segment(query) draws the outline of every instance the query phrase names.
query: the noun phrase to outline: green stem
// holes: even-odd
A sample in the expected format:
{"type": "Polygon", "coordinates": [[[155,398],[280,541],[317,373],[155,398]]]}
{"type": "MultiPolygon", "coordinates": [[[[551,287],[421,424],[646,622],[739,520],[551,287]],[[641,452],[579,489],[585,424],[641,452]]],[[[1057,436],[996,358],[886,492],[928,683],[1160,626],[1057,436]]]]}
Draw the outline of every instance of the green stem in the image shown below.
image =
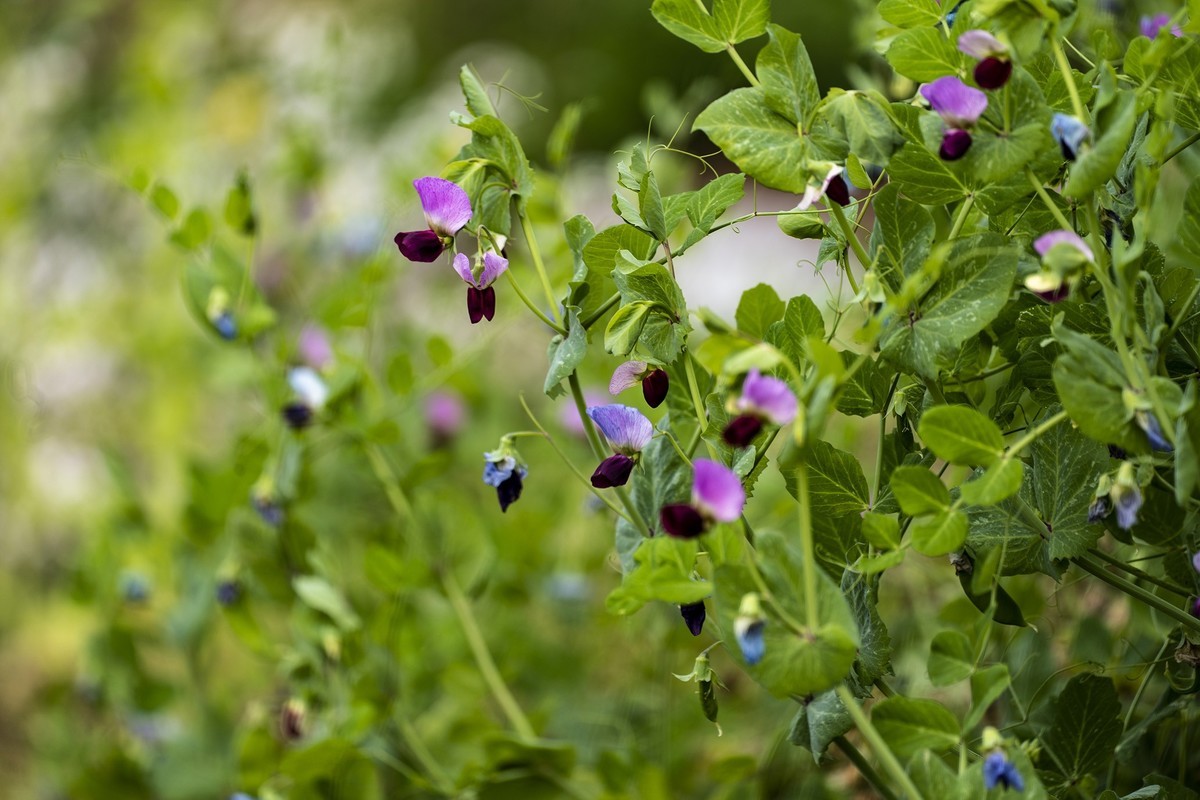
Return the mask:
{"type": "Polygon", "coordinates": [[[523,213],[518,213],[522,230],[524,236],[552,313],[554,320],[561,326],[562,319],[558,307],[558,302],[551,287],[538,245],[531,225],[527,216],[523,213]]]}
{"type": "MultiPolygon", "coordinates": [[[[871,261],[840,206],[835,202],[829,202],[828,207],[831,215],[837,222],[864,270],[870,269],[871,261]]],[[[845,274],[853,292],[857,295],[860,291],[849,264],[847,264],[845,274]]]]}
{"type": "Polygon", "coordinates": [[[395,721],[401,737],[405,744],[433,782],[438,792],[448,797],[455,794],[454,783],[425,746],[419,733],[408,719],[397,715],[395,721]]]}
{"type": "Polygon", "coordinates": [[[888,411],[899,382],[900,375],[898,373],[893,379],[883,404],[879,422],[877,451],[870,496],[872,509],[878,500],[879,488],[882,477],[887,420],[888,411]]]}
{"type": "Polygon", "coordinates": [[[662,248],[665,254],[667,266],[668,266],[671,277],[675,280],[676,274],[671,249],[668,242],[664,241],[662,244],[662,248]]]}
{"type": "MultiPolygon", "coordinates": [[[[1128,730],[1135,711],[1155,671],[1153,668],[1163,657],[1170,645],[1171,637],[1168,637],[1164,642],[1153,662],[1147,666],[1143,678],[1138,687],[1125,715],[1122,728],[1121,739],[1123,739],[1125,734],[1128,730]]],[[[1105,787],[1113,788],[1115,781],[1118,760],[1114,757],[1110,762],[1105,787]]]]}
{"type": "Polygon", "coordinates": [[[1035,191],[1043,202],[1048,210],[1059,224],[1063,230],[1073,231],[1074,227],[1050,197],[1046,191],[1041,180],[1039,180],[1032,170],[1027,167],[1025,171],[1028,178],[1035,191]]]}
{"type": "Polygon", "coordinates": [[[1196,132],[1189,136],[1179,145],[1164,156],[1161,164],[1164,165],[1197,142],[1200,141],[1200,132],[1196,132]]]}
{"type": "Polygon", "coordinates": [[[1066,410],[1058,412],[1036,427],[1029,431],[1020,439],[1008,448],[1004,458],[1013,458],[1047,431],[1069,418],[1066,410]]]}
{"type": "MultiPolygon", "coordinates": [[[[1016,367],[1016,362],[1011,362],[982,372],[978,374],[965,378],[959,378],[955,377],[947,380],[948,385],[962,385],[987,379],[1016,367]]],[[[1200,287],[1200,282],[1197,286],[1200,287]]]]}
{"type": "Polygon", "coordinates": [[[843,685],[839,685],[836,690],[839,698],[850,714],[859,730],[868,743],[884,770],[896,785],[907,794],[908,800],[924,800],[923,796],[914,784],[882,737],[874,727],[851,692],[843,685]]]}
{"type": "Polygon", "coordinates": [[[1076,118],[1085,125],[1087,121],[1086,112],[1074,80],[1074,76],[1065,52],[1062,47],[1058,33],[1056,26],[1050,38],[1054,56],[1067,88],[1076,118]]]}
{"type": "Polygon", "coordinates": [[[481,674],[519,737],[528,741],[536,740],[536,733],[501,677],[472,612],[471,608],[451,570],[447,569],[441,572],[442,585],[459,621],[481,674]]]}
{"type": "Polygon", "coordinates": [[[563,336],[568,335],[568,331],[560,324],[556,323],[552,320],[534,304],[524,291],[511,271],[506,271],[505,275],[510,285],[527,308],[545,324],[559,334],[563,336]]]}
{"type": "Polygon", "coordinates": [[[589,329],[599,320],[614,306],[620,301],[621,297],[619,293],[614,293],[589,316],[580,322],[585,329],[589,329]]]}
{"type": "Polygon", "coordinates": [[[726,51],[752,87],[759,87],[759,82],[757,78],[742,58],[736,49],[732,44],[726,43],[726,51]]]}
{"type": "MultiPolygon", "coordinates": [[[[702,433],[707,424],[707,414],[704,402],[700,395],[698,381],[692,361],[690,352],[684,352],[684,358],[686,375],[699,429],[702,433]]],[[[720,461],[720,455],[710,441],[704,440],[711,459],[720,461]]]]}
{"type": "Polygon", "coordinates": [[[947,239],[954,239],[959,235],[974,204],[974,194],[968,194],[961,204],[947,239]]]}
{"type": "Polygon", "coordinates": [[[860,773],[875,789],[886,800],[897,800],[896,796],[889,786],[875,770],[860,752],[843,736],[837,736],[832,741],[841,750],[860,773]]]}
{"type": "Polygon", "coordinates": [[[1190,597],[1192,593],[1188,590],[1123,562],[1109,554],[1095,548],[1088,548],[1088,554],[1101,560],[1114,567],[1135,577],[1153,584],[1184,598],[1190,597]]]}
{"type": "Polygon", "coordinates": [[[799,508],[799,521],[801,544],[803,559],[803,580],[805,599],[806,622],[810,630],[815,632],[820,625],[819,612],[817,604],[817,588],[814,539],[809,500],[809,490],[807,464],[801,460],[795,471],[795,477],[797,484],[797,500],[799,508]]]}
{"type": "Polygon", "coordinates": [[[1194,633],[1200,633],[1200,621],[1186,612],[1131,582],[1111,573],[1087,554],[1072,558],[1072,561],[1086,571],[1124,593],[1150,607],[1161,612],[1194,633]]]}

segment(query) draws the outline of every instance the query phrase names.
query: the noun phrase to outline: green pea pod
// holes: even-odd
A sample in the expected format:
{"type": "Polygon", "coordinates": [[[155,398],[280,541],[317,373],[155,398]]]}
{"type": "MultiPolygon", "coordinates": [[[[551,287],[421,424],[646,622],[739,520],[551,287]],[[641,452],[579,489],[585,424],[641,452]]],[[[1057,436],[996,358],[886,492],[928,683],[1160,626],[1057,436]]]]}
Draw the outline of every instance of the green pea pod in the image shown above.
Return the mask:
{"type": "Polygon", "coordinates": [[[705,716],[709,721],[716,722],[718,713],[718,704],[715,695],[715,689],[713,681],[709,680],[700,680],[698,683],[701,706],[705,716]]]}
{"type": "MultiPolygon", "coordinates": [[[[997,584],[995,590],[996,609],[993,618],[997,623],[1018,627],[1023,627],[1027,625],[1019,606],[1001,585],[997,584]]],[[[983,613],[987,613],[992,596],[991,592],[986,592],[974,594],[971,588],[971,580],[972,576],[970,572],[960,572],[958,576],[963,590],[972,603],[983,613]]]]}

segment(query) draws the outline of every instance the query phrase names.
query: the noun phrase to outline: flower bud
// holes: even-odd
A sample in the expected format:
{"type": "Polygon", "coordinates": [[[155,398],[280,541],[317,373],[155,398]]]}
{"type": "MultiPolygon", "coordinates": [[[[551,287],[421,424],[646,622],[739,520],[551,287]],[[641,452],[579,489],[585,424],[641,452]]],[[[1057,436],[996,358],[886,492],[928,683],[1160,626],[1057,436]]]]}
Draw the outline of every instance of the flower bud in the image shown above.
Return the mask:
{"type": "Polygon", "coordinates": [[[669,378],[667,372],[661,368],[656,368],[645,376],[642,380],[643,395],[646,402],[651,408],[657,408],[666,398],[669,388],[669,378]]]}
{"type": "Polygon", "coordinates": [[[600,489],[622,486],[627,483],[635,464],[633,460],[625,455],[619,453],[610,456],[600,463],[591,477],[591,482],[593,487],[600,489]]]}
{"type": "Polygon", "coordinates": [[[758,417],[751,414],[743,414],[730,421],[723,432],[723,438],[725,442],[734,447],[747,447],[761,431],[763,426],[762,422],[758,417]]]}
{"type": "Polygon", "coordinates": [[[705,605],[703,601],[679,606],[681,615],[692,635],[697,636],[701,635],[706,617],[706,612],[705,605]]]}
{"type": "Polygon", "coordinates": [[[745,661],[752,666],[760,662],[765,653],[764,629],[766,624],[762,614],[760,599],[756,593],[747,593],[741,600],[738,616],[734,619],[734,633],[745,661]]]}
{"type": "Polygon", "coordinates": [[[964,156],[972,144],[972,137],[966,130],[955,128],[950,128],[945,133],[939,149],[939,155],[943,160],[950,161],[958,160],[964,156]]]}

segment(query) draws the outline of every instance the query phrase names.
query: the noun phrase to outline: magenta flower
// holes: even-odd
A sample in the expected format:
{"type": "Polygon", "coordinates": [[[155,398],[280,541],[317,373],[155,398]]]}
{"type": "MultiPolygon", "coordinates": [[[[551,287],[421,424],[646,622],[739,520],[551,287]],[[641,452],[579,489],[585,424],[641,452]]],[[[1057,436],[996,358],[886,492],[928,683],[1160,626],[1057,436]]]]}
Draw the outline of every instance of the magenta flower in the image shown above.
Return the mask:
{"type": "Polygon", "coordinates": [[[454,268],[468,285],[467,294],[467,307],[471,323],[476,324],[483,319],[492,320],[495,313],[495,292],[492,283],[508,269],[508,260],[491,251],[484,253],[483,266],[477,279],[471,268],[469,259],[465,255],[460,253],[455,256],[453,263],[454,268]]]}
{"type": "Polygon", "coordinates": [[[426,397],[424,407],[425,422],[435,447],[444,446],[454,439],[463,426],[466,414],[462,398],[456,393],[445,391],[434,391],[426,397]]]}
{"type": "Polygon", "coordinates": [[[641,382],[644,399],[651,408],[656,408],[665,400],[669,387],[669,377],[664,369],[651,367],[644,361],[630,361],[622,364],[615,370],[610,381],[609,390],[610,394],[615,396],[641,382]]]}
{"type": "Polygon", "coordinates": [[[1073,249],[1089,263],[1094,262],[1094,255],[1084,240],[1071,230],[1055,230],[1042,235],[1034,242],[1034,248],[1044,260],[1058,245],[1066,245],[1073,249]]]}
{"type": "Polygon", "coordinates": [[[594,488],[608,488],[624,485],[628,480],[640,452],[652,439],[654,430],[651,422],[635,408],[617,404],[588,407],[587,413],[616,452],[601,462],[590,479],[594,488]]]}
{"type": "Polygon", "coordinates": [[[314,370],[321,371],[333,361],[333,351],[326,332],[318,326],[309,324],[304,326],[298,338],[298,349],[301,360],[314,370]]]}
{"type": "Polygon", "coordinates": [[[1042,259],[1042,270],[1027,276],[1024,280],[1025,287],[1048,303],[1055,303],[1065,299],[1070,295],[1071,287],[1084,266],[1094,260],[1092,252],[1083,239],[1072,231],[1066,230],[1050,231],[1034,241],[1034,248],[1042,259]]]}
{"type": "Polygon", "coordinates": [[[757,436],[766,422],[779,426],[787,425],[794,420],[798,412],[797,400],[786,382],[777,378],[763,375],[757,370],[750,370],[743,384],[742,393],[737,402],[736,406],[740,414],[729,422],[723,433],[724,440],[734,447],[745,447],[757,436]]]}
{"type": "MultiPolygon", "coordinates": [[[[1156,38],[1163,28],[1170,24],[1171,16],[1165,13],[1160,13],[1152,16],[1142,16],[1140,20],[1140,31],[1142,35],[1152,39],[1156,38]]],[[[1179,25],[1175,25],[1170,28],[1171,34],[1175,37],[1183,37],[1183,32],[1179,25]]]]}
{"type": "Polygon", "coordinates": [[[968,129],[974,126],[987,108],[988,102],[984,92],[968,86],[955,76],[945,76],[921,87],[920,93],[929,103],[931,108],[940,115],[948,127],[939,150],[940,157],[944,160],[955,160],[965,155],[972,142],[968,129]]]}
{"type": "Polygon", "coordinates": [[[963,53],[979,60],[974,71],[974,78],[980,87],[991,90],[998,89],[1005,85],[1011,76],[1013,67],[1008,47],[989,32],[982,30],[973,30],[963,33],[958,40],[958,49],[963,53]]]}
{"type": "Polygon", "coordinates": [[[462,188],[450,181],[435,177],[423,177],[413,182],[420,199],[428,226],[426,230],[399,233],[393,238],[403,256],[411,261],[428,263],[434,261],[452,244],[454,236],[466,225],[472,215],[469,197],[462,188]]]}
{"type": "Polygon", "coordinates": [[[721,464],[703,459],[697,459],[694,463],[694,477],[691,504],[672,504],[663,507],[660,512],[660,521],[665,531],[670,535],[685,538],[692,538],[704,532],[715,522],[733,522],[740,517],[745,504],[746,496],[739,477],[731,470],[721,464]]]}

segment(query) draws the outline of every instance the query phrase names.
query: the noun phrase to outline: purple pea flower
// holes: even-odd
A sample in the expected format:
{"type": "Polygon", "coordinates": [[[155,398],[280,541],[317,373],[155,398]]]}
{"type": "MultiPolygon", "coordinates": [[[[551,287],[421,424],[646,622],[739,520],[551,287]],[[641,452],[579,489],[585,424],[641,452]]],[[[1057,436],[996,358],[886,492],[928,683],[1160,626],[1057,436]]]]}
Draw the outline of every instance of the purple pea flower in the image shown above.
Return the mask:
{"type": "Polygon", "coordinates": [[[1065,230],[1056,230],[1044,234],[1034,241],[1034,250],[1045,260],[1050,257],[1053,250],[1061,245],[1073,248],[1087,263],[1094,263],[1094,255],[1087,243],[1073,231],[1065,230]]]}
{"type": "Polygon", "coordinates": [[[469,317],[472,324],[476,324],[483,319],[492,320],[495,313],[495,291],[491,284],[508,269],[508,260],[491,251],[484,253],[482,269],[477,279],[472,271],[469,259],[461,252],[454,257],[453,266],[463,280],[468,284],[467,293],[467,305],[469,317]]]}
{"type": "MultiPolygon", "coordinates": [[[[1154,40],[1163,29],[1168,26],[1171,20],[1171,16],[1166,13],[1161,13],[1151,16],[1142,16],[1140,20],[1140,34],[1154,40]]],[[[1178,24],[1170,27],[1171,36],[1178,37],[1183,37],[1183,32],[1178,24]]]]}
{"type": "Polygon", "coordinates": [[[733,522],[739,518],[745,505],[746,496],[739,477],[724,465],[704,459],[696,459],[694,463],[694,475],[691,504],[671,504],[663,507],[660,512],[660,521],[664,529],[669,535],[685,538],[694,538],[708,529],[713,522],[733,522]]]}
{"type": "Polygon", "coordinates": [[[594,488],[609,488],[626,484],[635,464],[635,458],[652,439],[654,430],[651,422],[636,409],[618,404],[588,407],[587,413],[616,452],[601,462],[590,479],[594,488]]]}
{"type": "Polygon", "coordinates": [[[503,512],[520,497],[523,487],[523,481],[529,471],[519,463],[510,446],[503,441],[499,450],[484,453],[485,466],[482,478],[485,484],[496,488],[498,501],[503,512]]]}
{"type": "Polygon", "coordinates": [[[1052,119],[1051,128],[1051,134],[1060,147],[1064,159],[1074,161],[1077,157],[1081,147],[1091,136],[1090,130],[1083,122],[1072,116],[1061,113],[1055,113],[1052,119]]]}
{"type": "Polygon", "coordinates": [[[1200,550],[1197,553],[1193,555],[1192,562],[1194,569],[1198,572],[1200,572],[1200,550]]]}
{"type": "Polygon", "coordinates": [[[450,181],[435,177],[424,177],[413,181],[429,228],[425,230],[399,233],[393,238],[402,255],[411,261],[428,263],[436,260],[453,242],[453,238],[466,224],[472,215],[469,197],[462,188],[450,181]]]}
{"type": "Polygon", "coordinates": [[[728,424],[723,433],[724,440],[734,447],[745,447],[757,436],[766,421],[778,426],[788,425],[798,414],[797,400],[786,382],[770,376],[764,376],[757,370],[751,370],[744,381],[741,395],[737,402],[737,409],[741,413],[728,424]]]}
{"type": "Polygon", "coordinates": [[[1153,450],[1164,452],[1173,452],[1173,446],[1165,437],[1159,422],[1153,412],[1146,410],[1137,410],[1135,414],[1135,421],[1145,434],[1153,450]]]}
{"type": "Polygon", "coordinates": [[[823,174],[819,173],[821,181],[820,186],[809,183],[801,200],[794,210],[803,211],[811,207],[815,202],[824,197],[844,207],[850,203],[849,189],[842,175],[844,168],[829,162],[823,174]]]}
{"type": "Polygon", "coordinates": [[[982,88],[992,90],[1003,87],[1010,78],[1013,68],[1008,47],[989,32],[982,30],[972,30],[963,33],[958,40],[958,49],[963,53],[979,60],[974,71],[975,82],[982,88]]]}
{"type": "Polygon", "coordinates": [[[456,393],[445,391],[435,391],[427,396],[424,406],[425,423],[430,433],[434,447],[444,447],[452,441],[461,429],[464,423],[466,414],[462,398],[456,393]]]}
{"type": "Polygon", "coordinates": [[[1044,234],[1034,241],[1034,248],[1041,258],[1043,269],[1024,278],[1025,287],[1048,303],[1056,303],[1069,297],[1073,280],[1083,267],[1094,262],[1093,253],[1084,240],[1070,230],[1056,230],[1044,234]]]}
{"type": "Polygon", "coordinates": [[[985,788],[990,790],[999,786],[1005,789],[1012,789],[1019,792],[1024,790],[1024,781],[1018,770],[1002,751],[994,751],[986,757],[983,768],[985,788]]]}
{"type": "Polygon", "coordinates": [[[1136,480],[1132,464],[1124,462],[1119,469],[1109,493],[1110,499],[1116,512],[1118,525],[1123,529],[1128,530],[1137,524],[1138,513],[1143,503],[1143,497],[1141,489],[1136,480]]]}
{"type": "Polygon", "coordinates": [[[694,603],[680,606],[681,615],[688,629],[694,637],[701,635],[706,617],[706,611],[704,601],[694,603]]]}
{"type": "Polygon", "coordinates": [[[651,408],[656,408],[665,400],[669,387],[669,376],[663,368],[651,368],[645,361],[630,361],[622,364],[615,370],[610,381],[609,390],[610,394],[615,396],[641,382],[644,399],[651,408]]]}
{"type": "Polygon", "coordinates": [[[317,371],[325,369],[333,360],[333,351],[326,332],[321,327],[309,324],[303,327],[298,338],[298,349],[301,360],[308,366],[317,371]]]}
{"type": "Polygon", "coordinates": [[[765,620],[762,614],[760,599],[756,593],[745,594],[740,603],[738,614],[734,621],[734,635],[747,665],[753,666],[760,662],[765,654],[765,640],[764,636],[765,620]]]}
{"type": "Polygon", "coordinates": [[[304,366],[289,369],[287,380],[296,398],[284,406],[282,413],[287,424],[296,431],[308,426],[316,414],[324,407],[329,395],[328,387],[318,373],[310,367],[304,366]]]}
{"type": "Polygon", "coordinates": [[[931,108],[941,116],[947,127],[938,155],[945,160],[955,160],[962,157],[970,147],[971,137],[968,129],[974,126],[987,108],[988,102],[984,92],[968,86],[955,76],[945,76],[921,87],[920,93],[929,103],[931,108]]]}

